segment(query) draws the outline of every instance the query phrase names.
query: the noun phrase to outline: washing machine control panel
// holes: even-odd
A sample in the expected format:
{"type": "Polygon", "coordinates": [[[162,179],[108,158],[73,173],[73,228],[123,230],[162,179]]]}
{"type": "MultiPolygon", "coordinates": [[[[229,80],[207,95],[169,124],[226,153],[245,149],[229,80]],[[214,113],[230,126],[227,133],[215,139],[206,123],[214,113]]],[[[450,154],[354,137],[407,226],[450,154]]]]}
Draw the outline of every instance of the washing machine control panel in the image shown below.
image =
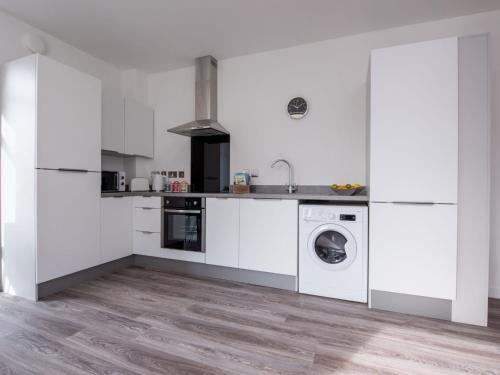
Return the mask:
{"type": "Polygon", "coordinates": [[[328,222],[341,221],[356,222],[358,219],[357,215],[352,213],[333,212],[333,210],[326,208],[319,208],[316,207],[312,208],[305,208],[303,214],[303,218],[308,221],[319,221],[328,222]]]}
{"type": "Polygon", "coordinates": [[[333,221],[337,219],[337,217],[335,213],[331,212],[331,210],[328,210],[316,208],[310,208],[304,210],[304,219],[308,220],[321,221],[333,221]]]}

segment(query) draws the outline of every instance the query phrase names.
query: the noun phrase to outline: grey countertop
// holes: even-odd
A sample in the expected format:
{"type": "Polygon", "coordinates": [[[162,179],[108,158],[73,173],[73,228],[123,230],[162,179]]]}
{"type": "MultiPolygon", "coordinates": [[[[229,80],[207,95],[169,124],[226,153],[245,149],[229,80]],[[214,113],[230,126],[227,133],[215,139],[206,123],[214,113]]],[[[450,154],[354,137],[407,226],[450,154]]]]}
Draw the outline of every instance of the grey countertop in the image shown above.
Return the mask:
{"type": "Polygon", "coordinates": [[[282,186],[261,185],[259,186],[252,186],[252,192],[244,194],[224,193],[174,193],[142,191],[126,192],[102,192],[101,197],[134,196],[171,196],[194,197],[227,198],[270,199],[314,200],[321,201],[350,202],[368,202],[368,197],[364,189],[358,194],[351,196],[346,196],[337,194],[327,186],[299,186],[298,191],[292,194],[286,193],[286,187],[282,186]]]}

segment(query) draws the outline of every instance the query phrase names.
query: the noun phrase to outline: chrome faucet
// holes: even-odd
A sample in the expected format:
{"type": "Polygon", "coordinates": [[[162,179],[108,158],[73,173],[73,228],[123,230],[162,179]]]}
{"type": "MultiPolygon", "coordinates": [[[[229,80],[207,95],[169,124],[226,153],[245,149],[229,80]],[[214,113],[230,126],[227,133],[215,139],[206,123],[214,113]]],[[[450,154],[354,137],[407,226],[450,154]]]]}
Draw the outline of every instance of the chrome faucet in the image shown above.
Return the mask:
{"type": "Polygon", "coordinates": [[[295,192],[297,190],[297,186],[294,183],[294,176],[293,167],[287,160],[283,159],[278,159],[272,163],[271,168],[274,168],[277,164],[282,163],[286,164],[288,166],[289,170],[289,181],[287,189],[290,194],[295,192]]]}

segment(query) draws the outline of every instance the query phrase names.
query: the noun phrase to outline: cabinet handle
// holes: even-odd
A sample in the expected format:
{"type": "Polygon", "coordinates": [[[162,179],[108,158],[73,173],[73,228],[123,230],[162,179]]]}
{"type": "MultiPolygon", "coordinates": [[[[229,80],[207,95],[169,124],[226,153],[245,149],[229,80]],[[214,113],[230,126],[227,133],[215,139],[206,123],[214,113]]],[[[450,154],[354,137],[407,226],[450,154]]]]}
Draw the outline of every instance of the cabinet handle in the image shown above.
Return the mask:
{"type": "Polygon", "coordinates": [[[164,209],[164,212],[169,213],[189,214],[200,214],[201,212],[201,210],[191,210],[173,209],[164,209]]]}
{"type": "Polygon", "coordinates": [[[124,198],[124,196],[113,196],[113,198],[124,198]]]}
{"type": "Polygon", "coordinates": [[[56,169],[60,172],[68,172],[83,173],[87,173],[90,171],[85,169],[80,169],[62,168],[61,168],[56,169]]]}
{"type": "Polygon", "coordinates": [[[401,201],[394,201],[393,204],[404,205],[433,205],[436,203],[432,202],[419,202],[401,201]]]}
{"type": "Polygon", "coordinates": [[[154,208],[150,207],[140,207],[144,210],[151,210],[154,208]]]}
{"type": "Polygon", "coordinates": [[[137,230],[140,232],[144,234],[152,234],[155,232],[147,231],[137,230]]]}

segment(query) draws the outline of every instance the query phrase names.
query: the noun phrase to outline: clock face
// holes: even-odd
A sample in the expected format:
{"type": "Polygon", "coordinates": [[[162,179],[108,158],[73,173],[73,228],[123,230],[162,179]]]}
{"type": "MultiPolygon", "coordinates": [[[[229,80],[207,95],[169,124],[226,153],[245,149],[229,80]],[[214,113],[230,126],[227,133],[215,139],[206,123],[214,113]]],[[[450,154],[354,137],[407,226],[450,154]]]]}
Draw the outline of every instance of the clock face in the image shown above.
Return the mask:
{"type": "Polygon", "coordinates": [[[304,98],[300,97],[295,97],[289,101],[287,108],[288,113],[291,119],[302,119],[306,114],[308,109],[308,105],[304,98]]]}

